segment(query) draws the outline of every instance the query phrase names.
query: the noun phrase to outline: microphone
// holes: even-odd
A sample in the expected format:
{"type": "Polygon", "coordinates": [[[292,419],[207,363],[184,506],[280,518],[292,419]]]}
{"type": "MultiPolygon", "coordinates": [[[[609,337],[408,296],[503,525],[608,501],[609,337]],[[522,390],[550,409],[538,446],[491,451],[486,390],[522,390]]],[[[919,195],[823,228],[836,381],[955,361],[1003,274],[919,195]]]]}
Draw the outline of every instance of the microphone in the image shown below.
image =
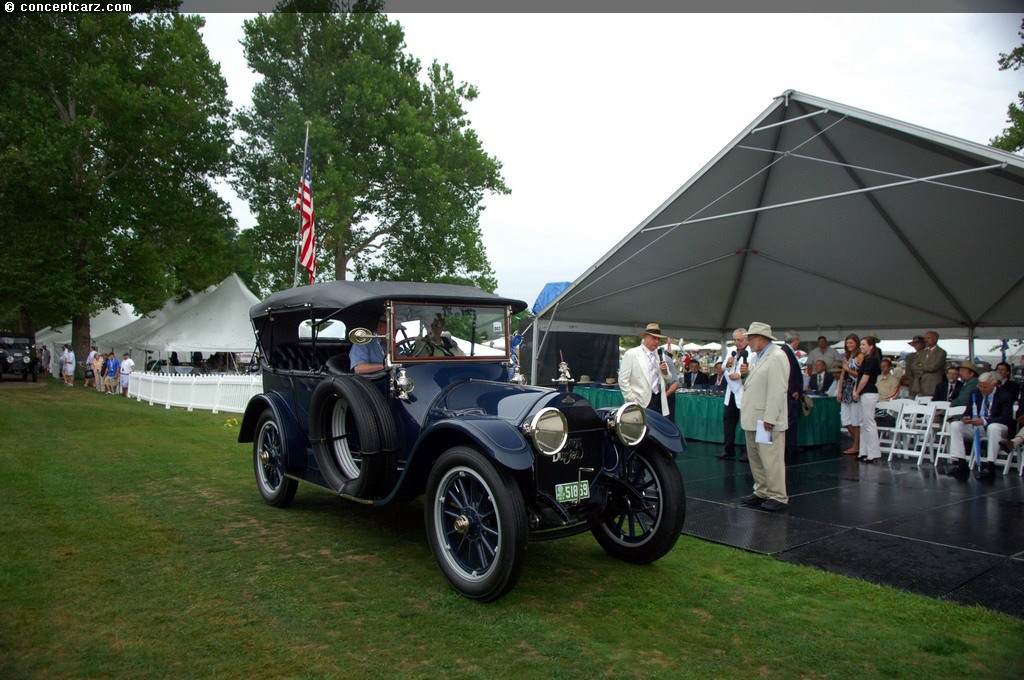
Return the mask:
{"type": "Polygon", "coordinates": [[[659,356],[659,358],[663,363],[665,359],[664,354],[664,349],[659,347],[657,351],[659,356]]]}
{"type": "Polygon", "coordinates": [[[731,355],[733,357],[735,357],[737,354],[736,350],[732,350],[731,355]]]}

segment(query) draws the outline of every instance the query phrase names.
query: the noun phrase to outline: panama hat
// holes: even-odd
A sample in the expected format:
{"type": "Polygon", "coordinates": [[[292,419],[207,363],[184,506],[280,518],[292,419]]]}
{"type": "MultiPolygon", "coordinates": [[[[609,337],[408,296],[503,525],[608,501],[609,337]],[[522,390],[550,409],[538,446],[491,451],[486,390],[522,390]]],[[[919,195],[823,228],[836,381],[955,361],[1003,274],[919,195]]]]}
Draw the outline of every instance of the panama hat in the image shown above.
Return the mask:
{"type": "Polygon", "coordinates": [[[639,335],[650,335],[659,339],[663,339],[667,337],[661,333],[661,329],[659,324],[655,323],[648,323],[644,331],[639,335]]]}
{"type": "Polygon", "coordinates": [[[964,361],[959,364],[957,368],[964,368],[973,371],[976,375],[980,375],[981,372],[976,364],[972,361],[964,361]]]}
{"type": "Polygon", "coordinates": [[[772,334],[772,330],[770,325],[760,322],[752,322],[747,330],[744,334],[745,336],[756,335],[762,336],[767,338],[775,342],[776,338],[772,334]]]}

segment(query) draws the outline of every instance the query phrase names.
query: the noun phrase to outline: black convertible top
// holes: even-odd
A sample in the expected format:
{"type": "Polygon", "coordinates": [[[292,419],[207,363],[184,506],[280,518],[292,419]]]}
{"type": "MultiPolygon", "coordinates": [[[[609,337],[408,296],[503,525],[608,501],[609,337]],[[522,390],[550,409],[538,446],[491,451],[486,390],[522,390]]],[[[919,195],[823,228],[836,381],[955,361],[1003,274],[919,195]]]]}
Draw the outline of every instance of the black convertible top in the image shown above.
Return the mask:
{"type": "Polygon", "coordinates": [[[388,300],[415,302],[435,302],[441,304],[482,304],[510,306],[514,314],[527,308],[524,301],[494,295],[473,287],[451,284],[404,282],[394,282],[330,281],[276,292],[250,309],[250,318],[255,319],[267,316],[274,311],[301,308],[340,310],[352,307],[381,304],[388,300]]]}

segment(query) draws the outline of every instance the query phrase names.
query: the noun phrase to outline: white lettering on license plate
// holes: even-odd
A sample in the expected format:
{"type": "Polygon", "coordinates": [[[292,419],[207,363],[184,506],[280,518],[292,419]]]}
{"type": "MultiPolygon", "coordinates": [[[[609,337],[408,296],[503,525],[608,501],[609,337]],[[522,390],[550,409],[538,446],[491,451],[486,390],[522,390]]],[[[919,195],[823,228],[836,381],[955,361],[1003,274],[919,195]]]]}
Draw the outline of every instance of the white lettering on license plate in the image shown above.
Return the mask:
{"type": "Polygon", "coordinates": [[[555,497],[558,502],[564,502],[577,501],[589,498],[589,482],[585,480],[581,481],[555,485],[555,497]]]}

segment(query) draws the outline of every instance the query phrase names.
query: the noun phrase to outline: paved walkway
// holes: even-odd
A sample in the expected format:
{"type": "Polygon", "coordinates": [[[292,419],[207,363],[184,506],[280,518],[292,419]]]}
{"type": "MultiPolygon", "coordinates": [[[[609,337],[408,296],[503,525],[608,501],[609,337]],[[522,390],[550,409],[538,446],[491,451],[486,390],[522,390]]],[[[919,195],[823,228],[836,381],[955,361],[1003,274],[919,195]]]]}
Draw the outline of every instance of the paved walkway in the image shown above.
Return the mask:
{"type": "Polygon", "coordinates": [[[852,456],[842,456],[840,446],[811,448],[787,463],[787,489],[791,501],[788,511],[771,513],[741,505],[738,498],[752,490],[752,476],[746,463],[715,459],[722,445],[689,441],[689,450],[678,461],[687,489],[687,520],[682,533],[840,574],[964,604],[976,604],[1024,619],[1024,480],[1014,472],[1004,477],[1000,469],[994,480],[955,479],[938,473],[930,463],[919,466],[904,462],[861,464],[852,456]]]}

